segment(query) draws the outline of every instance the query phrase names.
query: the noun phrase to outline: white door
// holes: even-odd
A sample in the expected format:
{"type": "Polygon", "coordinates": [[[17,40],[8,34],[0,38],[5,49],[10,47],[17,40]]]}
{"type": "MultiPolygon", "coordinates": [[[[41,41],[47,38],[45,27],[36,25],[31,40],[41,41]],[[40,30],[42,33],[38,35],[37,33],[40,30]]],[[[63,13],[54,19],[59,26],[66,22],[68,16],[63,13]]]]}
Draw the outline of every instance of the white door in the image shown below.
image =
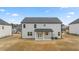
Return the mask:
{"type": "Polygon", "coordinates": [[[43,33],[42,32],[38,32],[38,39],[43,39],[43,33]]]}

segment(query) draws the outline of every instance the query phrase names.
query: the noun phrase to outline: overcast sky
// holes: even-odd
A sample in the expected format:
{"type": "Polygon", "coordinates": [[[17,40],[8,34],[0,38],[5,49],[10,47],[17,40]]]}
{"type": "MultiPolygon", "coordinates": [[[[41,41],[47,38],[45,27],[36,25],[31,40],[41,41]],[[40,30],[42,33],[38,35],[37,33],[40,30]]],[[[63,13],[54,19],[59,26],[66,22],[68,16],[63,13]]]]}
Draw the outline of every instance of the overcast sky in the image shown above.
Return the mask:
{"type": "Polygon", "coordinates": [[[79,18],[79,8],[77,7],[15,7],[17,8],[13,7],[12,8],[10,7],[1,7],[0,10],[0,18],[10,23],[18,23],[18,24],[26,17],[57,17],[66,25],[67,25],[74,20],[78,18],[79,18]]]}

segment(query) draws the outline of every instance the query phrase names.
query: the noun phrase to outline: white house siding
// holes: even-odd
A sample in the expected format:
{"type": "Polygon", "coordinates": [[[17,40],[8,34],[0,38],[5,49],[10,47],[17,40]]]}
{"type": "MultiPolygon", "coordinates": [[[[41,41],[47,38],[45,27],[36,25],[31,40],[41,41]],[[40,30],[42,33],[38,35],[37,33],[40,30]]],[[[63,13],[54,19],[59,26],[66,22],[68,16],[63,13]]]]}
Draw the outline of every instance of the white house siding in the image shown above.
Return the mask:
{"type": "Polygon", "coordinates": [[[69,33],[74,34],[79,34],[79,24],[70,24],[69,27],[69,33]]]}
{"type": "Polygon", "coordinates": [[[34,24],[28,24],[24,25],[27,27],[25,28],[23,28],[23,23],[22,25],[22,38],[35,38],[35,37],[34,33],[35,35],[34,30],[34,24]],[[27,32],[28,34],[28,32],[32,32],[33,35],[32,36],[28,36],[27,32]]]}
{"type": "MultiPolygon", "coordinates": [[[[58,36],[58,33],[59,31],[61,35],[61,32],[61,24],[46,24],[46,26],[43,25],[45,24],[35,24],[37,25],[36,28],[41,29],[46,29],[44,28],[48,29],[52,29],[53,31],[52,35],[53,33],[53,37],[56,37],[61,38],[61,36],[62,35],[58,36]]],[[[26,28],[23,28],[23,23],[22,26],[22,38],[35,38],[35,33],[34,31],[35,27],[34,29],[34,24],[29,24],[31,23],[27,24],[26,23],[26,28]],[[32,36],[28,36],[27,33],[28,32],[32,32],[34,34],[32,36]]]]}
{"type": "Polygon", "coordinates": [[[7,36],[13,35],[12,34],[12,27],[9,25],[0,25],[0,38],[7,36]],[[4,29],[1,28],[4,27],[4,29]]]}

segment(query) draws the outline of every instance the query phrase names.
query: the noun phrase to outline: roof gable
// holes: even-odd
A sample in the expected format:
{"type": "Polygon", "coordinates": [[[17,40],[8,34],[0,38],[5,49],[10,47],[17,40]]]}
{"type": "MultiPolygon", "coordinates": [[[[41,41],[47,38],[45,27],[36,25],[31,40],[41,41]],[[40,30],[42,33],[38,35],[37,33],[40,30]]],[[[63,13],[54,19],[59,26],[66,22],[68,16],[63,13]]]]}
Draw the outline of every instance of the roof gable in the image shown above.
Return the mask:
{"type": "Polygon", "coordinates": [[[5,21],[1,19],[0,20],[0,25],[11,25],[5,21]]]}
{"type": "Polygon", "coordinates": [[[24,18],[22,22],[20,23],[63,23],[56,17],[28,17],[24,18]]]}
{"type": "Polygon", "coordinates": [[[75,24],[79,23],[79,19],[76,19],[76,20],[70,23],[71,24],[75,24]]]}

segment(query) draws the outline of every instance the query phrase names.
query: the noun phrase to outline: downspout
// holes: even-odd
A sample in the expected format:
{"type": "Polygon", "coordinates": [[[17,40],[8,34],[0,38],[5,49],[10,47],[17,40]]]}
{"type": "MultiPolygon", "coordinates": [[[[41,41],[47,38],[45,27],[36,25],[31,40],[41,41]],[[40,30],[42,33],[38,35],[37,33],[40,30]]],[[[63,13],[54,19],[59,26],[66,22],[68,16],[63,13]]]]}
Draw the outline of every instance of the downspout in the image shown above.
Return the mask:
{"type": "Polygon", "coordinates": [[[21,24],[21,39],[22,37],[22,22],[21,24]]]}
{"type": "Polygon", "coordinates": [[[62,38],[62,23],[61,25],[61,40],[62,38]]]}
{"type": "Polygon", "coordinates": [[[44,39],[44,31],[43,33],[43,41],[44,39]]]}

